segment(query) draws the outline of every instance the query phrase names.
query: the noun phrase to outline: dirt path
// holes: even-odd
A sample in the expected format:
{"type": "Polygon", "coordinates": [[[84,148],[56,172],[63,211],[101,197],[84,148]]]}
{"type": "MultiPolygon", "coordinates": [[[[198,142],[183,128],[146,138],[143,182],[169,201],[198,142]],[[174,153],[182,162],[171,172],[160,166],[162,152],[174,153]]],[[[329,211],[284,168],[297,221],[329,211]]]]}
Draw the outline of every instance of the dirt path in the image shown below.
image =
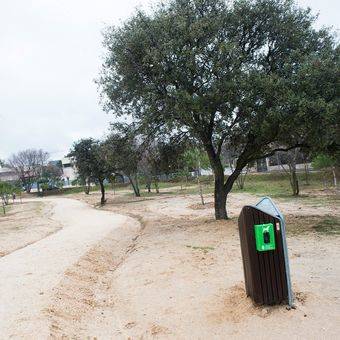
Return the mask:
{"type": "Polygon", "coordinates": [[[122,229],[134,233],[140,228],[137,222],[128,217],[90,208],[84,203],[66,198],[57,198],[45,200],[54,204],[52,219],[62,225],[62,229],[47,237],[0,258],[0,271],[1,275],[0,286],[1,303],[0,308],[0,330],[1,338],[6,339],[10,337],[44,339],[51,335],[51,315],[48,311],[55,296],[55,290],[65,278],[65,273],[102,240],[108,237],[113,241],[115,231],[122,233],[122,229]]]}
{"type": "MultiPolygon", "coordinates": [[[[288,242],[293,284],[297,309],[288,311],[285,306],[265,307],[255,307],[244,291],[243,273],[237,225],[237,217],[243,205],[256,203],[260,198],[247,194],[234,194],[230,196],[228,204],[231,219],[227,221],[214,221],[211,203],[203,209],[199,205],[199,197],[194,195],[163,196],[150,199],[129,197],[109,194],[107,205],[103,208],[140,218],[144,227],[131,252],[122,265],[105,276],[106,285],[101,288],[102,300],[96,299],[89,313],[83,319],[80,338],[117,339],[245,339],[337,339],[340,331],[340,237],[326,233],[316,232],[315,226],[334,216],[339,216],[339,207],[326,205],[312,206],[302,201],[279,201],[278,204],[287,218],[288,228],[288,242]]],[[[99,202],[99,193],[88,195],[76,196],[93,204],[99,202]]]]}
{"type": "MultiPolygon", "coordinates": [[[[257,307],[245,296],[242,264],[237,226],[237,217],[243,204],[255,204],[259,197],[246,194],[232,194],[228,201],[231,219],[227,221],[214,221],[211,202],[202,208],[196,195],[165,195],[160,197],[136,199],[125,195],[109,195],[107,205],[101,210],[92,208],[83,202],[62,198],[48,200],[54,207],[50,218],[61,225],[62,229],[45,238],[0,258],[0,338],[71,339],[245,339],[250,337],[254,339],[336,339],[340,331],[340,237],[320,230],[320,223],[329,228],[328,220],[340,215],[338,206],[330,205],[312,206],[301,201],[280,201],[279,206],[287,217],[289,250],[293,284],[297,309],[288,311],[285,306],[257,307]]],[[[88,195],[73,195],[78,199],[94,205],[99,201],[99,192],[88,195]]],[[[213,201],[210,195],[206,202],[213,201]]]]}

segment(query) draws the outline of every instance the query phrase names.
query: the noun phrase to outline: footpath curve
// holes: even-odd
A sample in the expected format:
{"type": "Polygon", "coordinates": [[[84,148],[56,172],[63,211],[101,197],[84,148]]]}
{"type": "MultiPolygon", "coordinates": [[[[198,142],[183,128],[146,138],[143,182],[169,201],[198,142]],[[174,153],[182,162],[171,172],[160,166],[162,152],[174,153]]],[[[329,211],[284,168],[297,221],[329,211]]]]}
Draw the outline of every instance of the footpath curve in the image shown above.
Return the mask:
{"type": "Polygon", "coordinates": [[[54,234],[16,251],[0,259],[0,330],[1,338],[17,337],[24,338],[47,338],[49,334],[48,325],[44,316],[41,311],[47,306],[53,293],[53,289],[60,281],[68,267],[77,262],[79,258],[108,234],[119,228],[139,228],[138,222],[129,217],[106,211],[101,211],[90,207],[84,203],[73,199],[63,198],[44,198],[43,201],[49,201],[54,203],[53,219],[62,224],[63,228],[54,234]]]}

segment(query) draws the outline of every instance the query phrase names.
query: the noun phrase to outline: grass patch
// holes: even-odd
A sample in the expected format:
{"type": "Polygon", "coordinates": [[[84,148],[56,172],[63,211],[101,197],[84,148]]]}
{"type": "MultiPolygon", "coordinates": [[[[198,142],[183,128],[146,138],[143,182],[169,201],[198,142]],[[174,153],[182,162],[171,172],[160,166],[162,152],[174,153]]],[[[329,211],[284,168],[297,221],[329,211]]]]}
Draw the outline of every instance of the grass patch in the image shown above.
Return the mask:
{"type": "MultiPolygon", "coordinates": [[[[248,174],[245,183],[245,188],[241,190],[234,184],[232,192],[237,193],[247,193],[259,196],[269,196],[273,198],[278,198],[297,201],[297,203],[301,200],[317,206],[324,204],[326,202],[331,204],[334,199],[331,195],[326,195],[319,197],[306,195],[306,190],[317,189],[324,189],[324,181],[325,175],[322,173],[314,172],[309,174],[309,184],[305,184],[305,177],[304,173],[297,173],[298,176],[301,194],[293,198],[288,175],[284,173],[276,172],[274,173],[254,173],[248,174]]],[[[140,182],[140,192],[142,197],[156,197],[162,195],[182,195],[199,194],[199,189],[195,178],[191,178],[188,182],[172,181],[167,182],[163,181],[159,182],[159,186],[161,193],[157,194],[153,185],[150,194],[145,187],[145,183],[140,182]],[[180,188],[182,182],[182,189],[180,188]]],[[[213,176],[201,176],[202,189],[204,195],[213,194],[214,190],[213,176]]],[[[84,192],[82,187],[74,187],[72,188],[64,188],[56,192],[50,193],[52,195],[66,195],[84,192]]],[[[123,190],[129,190],[122,195],[134,196],[130,183],[123,184],[117,183],[115,189],[117,193],[123,190]]],[[[92,186],[91,192],[99,191],[99,186],[92,186]]],[[[107,193],[111,193],[112,189],[111,185],[106,185],[107,193]]]]}
{"type": "Polygon", "coordinates": [[[306,216],[293,216],[291,215],[286,217],[287,223],[287,232],[288,236],[296,236],[301,235],[307,233],[316,233],[326,235],[340,235],[340,217],[327,215],[325,216],[314,215],[306,216]]]}
{"type": "Polygon", "coordinates": [[[2,205],[1,203],[0,210],[0,216],[5,216],[9,213],[12,208],[11,203],[9,203],[9,204],[5,206],[5,213],[4,215],[4,210],[2,205]]]}
{"type": "Polygon", "coordinates": [[[317,223],[313,228],[316,232],[325,234],[330,235],[340,235],[340,218],[338,217],[331,216],[327,216],[317,223]]]}
{"type": "Polygon", "coordinates": [[[209,251],[214,250],[214,247],[208,246],[196,246],[186,245],[187,248],[190,248],[194,250],[198,250],[203,251],[204,255],[205,254],[209,251]]]}
{"type": "MultiPolygon", "coordinates": [[[[243,190],[239,190],[235,182],[232,192],[245,192],[257,195],[267,195],[272,197],[285,198],[292,198],[292,190],[290,184],[289,177],[287,174],[278,172],[276,173],[252,174],[248,174],[245,183],[245,187],[243,190]]],[[[305,177],[303,173],[297,173],[300,189],[301,195],[299,198],[303,198],[303,191],[307,189],[323,189],[323,184],[322,175],[319,173],[309,173],[309,184],[307,185],[305,181],[305,177]]]]}

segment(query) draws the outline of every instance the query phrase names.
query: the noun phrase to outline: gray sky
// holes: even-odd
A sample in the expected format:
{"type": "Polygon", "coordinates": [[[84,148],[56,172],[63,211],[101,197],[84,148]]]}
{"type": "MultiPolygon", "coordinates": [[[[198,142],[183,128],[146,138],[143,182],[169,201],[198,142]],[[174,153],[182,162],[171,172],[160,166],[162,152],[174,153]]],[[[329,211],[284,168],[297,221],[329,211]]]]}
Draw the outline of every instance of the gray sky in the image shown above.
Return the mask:
{"type": "MultiPolygon", "coordinates": [[[[95,1],[83,0],[1,0],[0,13],[0,158],[6,158],[12,153],[27,148],[42,148],[50,153],[53,160],[67,153],[73,142],[82,137],[102,137],[113,117],[103,112],[99,104],[99,97],[93,79],[97,77],[101,63],[102,45],[101,31],[106,24],[117,24],[131,15],[138,6],[148,7],[155,0],[99,0],[95,1]]],[[[339,30],[340,0],[298,0],[299,5],[311,7],[314,13],[320,12],[318,26],[332,26],[339,30]]]]}

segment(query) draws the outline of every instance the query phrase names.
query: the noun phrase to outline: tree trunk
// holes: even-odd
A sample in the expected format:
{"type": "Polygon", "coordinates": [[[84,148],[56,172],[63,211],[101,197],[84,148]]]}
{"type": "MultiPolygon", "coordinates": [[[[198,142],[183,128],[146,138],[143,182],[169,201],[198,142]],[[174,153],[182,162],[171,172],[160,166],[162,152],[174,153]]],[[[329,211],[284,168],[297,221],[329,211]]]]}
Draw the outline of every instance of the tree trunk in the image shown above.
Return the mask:
{"type": "Polygon", "coordinates": [[[205,205],[203,194],[202,185],[201,183],[199,174],[197,174],[197,181],[199,189],[199,192],[201,200],[202,205],[205,205]]]}
{"type": "Polygon", "coordinates": [[[228,219],[228,216],[226,206],[227,196],[232,189],[234,182],[236,181],[242,170],[247,164],[244,159],[240,158],[238,159],[234,170],[225,183],[224,182],[224,168],[221,161],[220,156],[215,150],[211,140],[207,139],[203,136],[202,141],[205,149],[208,155],[211,167],[213,171],[214,177],[214,196],[215,218],[218,220],[224,219],[228,219]]]}
{"type": "Polygon", "coordinates": [[[135,177],[135,184],[131,176],[127,176],[129,179],[131,185],[132,185],[134,192],[134,193],[136,197],[140,197],[140,192],[138,184],[137,174],[135,177]]]}
{"type": "Polygon", "coordinates": [[[306,185],[309,185],[309,169],[307,161],[304,163],[305,173],[305,181],[306,185]]]}
{"type": "Polygon", "coordinates": [[[225,219],[229,219],[228,218],[226,207],[227,193],[224,187],[224,184],[218,176],[215,176],[214,200],[215,216],[217,220],[225,219]]]}
{"type": "Polygon", "coordinates": [[[146,185],[148,192],[149,193],[151,193],[151,182],[147,182],[146,185]]]}
{"type": "Polygon", "coordinates": [[[5,216],[6,212],[5,205],[3,201],[2,203],[3,213],[5,216]]]}
{"type": "Polygon", "coordinates": [[[103,180],[99,180],[99,182],[101,193],[101,205],[104,205],[106,201],[105,196],[105,189],[104,185],[103,180]]]}
{"type": "Polygon", "coordinates": [[[291,170],[291,185],[293,193],[293,196],[298,196],[299,194],[299,185],[297,177],[296,170],[297,169],[293,168],[291,170]]]}
{"type": "Polygon", "coordinates": [[[334,187],[337,188],[337,181],[336,170],[334,166],[332,169],[333,179],[334,187]]]}
{"type": "Polygon", "coordinates": [[[216,154],[213,146],[210,140],[203,141],[205,149],[208,155],[211,167],[213,171],[214,177],[214,202],[215,216],[216,220],[228,219],[226,207],[227,191],[225,187],[224,180],[224,170],[220,158],[216,154]]]}
{"type": "Polygon", "coordinates": [[[158,179],[156,175],[154,178],[154,183],[156,191],[156,193],[159,193],[159,190],[158,179]]]}
{"type": "Polygon", "coordinates": [[[85,194],[88,195],[89,195],[90,191],[90,181],[89,179],[85,179],[84,190],[85,194]]]}

